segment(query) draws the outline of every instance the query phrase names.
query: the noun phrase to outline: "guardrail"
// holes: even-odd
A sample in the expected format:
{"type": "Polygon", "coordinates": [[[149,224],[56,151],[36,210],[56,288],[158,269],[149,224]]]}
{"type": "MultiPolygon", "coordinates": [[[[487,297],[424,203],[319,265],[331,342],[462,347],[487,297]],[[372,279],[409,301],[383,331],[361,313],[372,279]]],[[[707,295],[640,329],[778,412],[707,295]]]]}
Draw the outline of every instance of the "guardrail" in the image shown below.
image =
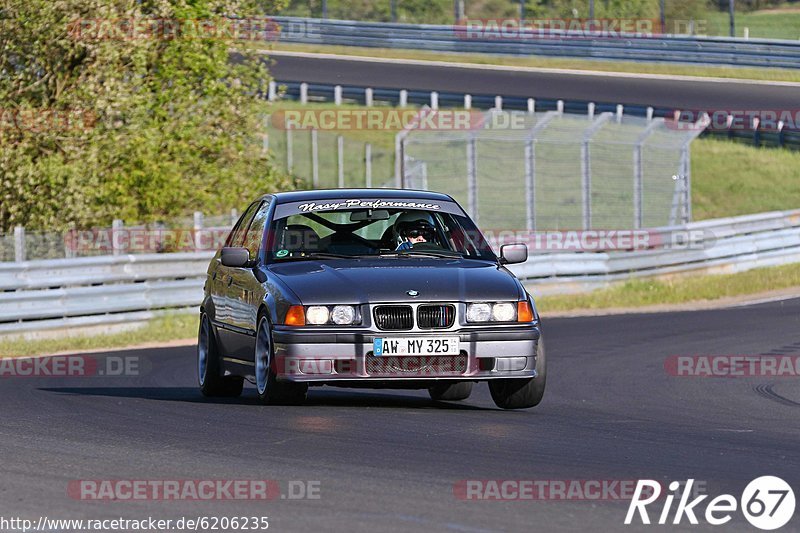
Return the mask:
{"type": "MultiPolygon", "coordinates": [[[[685,110],[620,102],[599,102],[575,100],[532,98],[499,94],[476,94],[415,90],[381,87],[342,86],[330,84],[313,84],[300,82],[272,81],[269,93],[273,98],[277,98],[279,86],[283,88],[282,97],[299,101],[304,104],[310,101],[323,102],[329,101],[339,105],[346,100],[369,106],[379,102],[402,107],[409,104],[437,107],[460,107],[468,105],[473,109],[496,109],[499,102],[504,110],[522,110],[542,112],[551,111],[562,111],[566,113],[587,114],[591,108],[598,114],[610,112],[639,117],[675,119],[685,111],[697,117],[702,110],[690,109],[685,110]]],[[[777,147],[793,149],[800,149],[800,129],[788,127],[782,122],[778,124],[778,129],[766,129],[749,125],[746,129],[740,126],[732,127],[733,122],[729,121],[730,126],[726,129],[708,128],[701,135],[723,138],[764,147],[777,147]]]]}
{"type": "Polygon", "coordinates": [[[464,27],[445,25],[424,25],[284,17],[274,17],[282,27],[280,39],[285,42],[311,44],[389,48],[423,49],[432,51],[499,54],[524,56],[531,55],[651,62],[672,62],[763,67],[800,68],[800,42],[784,40],[749,40],[715,37],[667,36],[608,38],[566,33],[562,36],[552,35],[538,38],[533,34],[520,38],[483,38],[469,35],[464,27]]]}
{"type": "MultiPolygon", "coordinates": [[[[205,273],[211,252],[112,256],[46,260],[0,264],[0,335],[61,330],[77,327],[117,324],[148,319],[163,311],[197,309],[201,300],[205,273]]],[[[758,267],[800,262],[800,210],[795,210],[697,222],[679,226],[654,229],[648,233],[656,236],[690,231],[710,237],[700,249],[673,250],[658,248],[648,250],[552,253],[538,253],[534,249],[528,262],[511,267],[535,295],[591,289],[629,278],[691,272],[736,272],[758,267]]]]}

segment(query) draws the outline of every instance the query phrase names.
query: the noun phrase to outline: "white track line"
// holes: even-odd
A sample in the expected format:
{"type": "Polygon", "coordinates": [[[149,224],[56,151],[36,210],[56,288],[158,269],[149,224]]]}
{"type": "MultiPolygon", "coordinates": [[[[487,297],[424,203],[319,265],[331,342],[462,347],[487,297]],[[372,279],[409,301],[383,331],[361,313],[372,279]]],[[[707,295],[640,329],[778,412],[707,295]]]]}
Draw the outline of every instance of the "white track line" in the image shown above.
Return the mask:
{"type": "Polygon", "coordinates": [[[679,81],[709,83],[718,83],[794,87],[800,87],[800,82],[768,81],[746,79],[652,74],[567,69],[536,67],[491,65],[432,60],[420,60],[396,58],[385,58],[366,56],[360,56],[278,50],[266,50],[258,52],[267,55],[353,61],[373,63],[384,63],[423,66],[434,66],[477,70],[542,73],[602,77],[636,79],[647,79],[667,81],[679,81]]]}

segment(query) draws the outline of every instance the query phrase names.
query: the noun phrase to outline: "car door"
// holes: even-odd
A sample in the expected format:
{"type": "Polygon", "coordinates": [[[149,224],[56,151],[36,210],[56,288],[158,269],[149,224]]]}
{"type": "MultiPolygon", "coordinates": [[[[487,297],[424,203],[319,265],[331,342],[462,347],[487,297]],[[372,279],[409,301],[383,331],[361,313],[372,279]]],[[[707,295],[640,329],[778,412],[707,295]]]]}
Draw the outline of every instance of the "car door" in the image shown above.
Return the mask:
{"type": "MultiPolygon", "coordinates": [[[[237,349],[237,337],[233,331],[235,327],[234,312],[236,290],[233,286],[234,276],[239,269],[222,265],[220,261],[216,271],[216,277],[212,283],[217,283],[218,296],[214,302],[215,306],[215,320],[218,333],[217,337],[223,354],[230,357],[237,349]]],[[[242,216],[226,242],[224,246],[233,247],[240,247],[244,245],[244,241],[247,230],[256,213],[261,202],[253,202],[242,216]]]]}
{"type": "MultiPolygon", "coordinates": [[[[230,268],[231,279],[229,292],[230,318],[232,341],[231,349],[228,353],[230,357],[246,361],[253,361],[257,315],[260,304],[263,300],[264,288],[255,276],[256,268],[230,268]]],[[[242,246],[248,249],[251,260],[258,261],[264,236],[265,229],[270,210],[270,203],[267,199],[260,205],[244,234],[242,246]]]]}

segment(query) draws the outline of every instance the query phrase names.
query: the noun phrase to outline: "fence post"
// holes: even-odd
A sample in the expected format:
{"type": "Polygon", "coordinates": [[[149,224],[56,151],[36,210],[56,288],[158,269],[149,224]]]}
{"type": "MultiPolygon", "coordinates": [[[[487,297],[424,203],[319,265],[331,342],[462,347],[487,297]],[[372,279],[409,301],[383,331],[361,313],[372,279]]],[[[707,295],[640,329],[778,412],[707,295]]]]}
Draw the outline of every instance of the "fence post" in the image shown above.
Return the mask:
{"type": "Polygon", "coordinates": [[[311,129],[310,136],[311,134],[311,153],[312,175],[312,185],[315,189],[319,187],[319,169],[318,136],[318,131],[315,129],[311,129]]]}
{"type": "Polygon", "coordinates": [[[405,142],[408,130],[403,130],[396,135],[395,140],[395,187],[398,189],[403,189],[405,180],[404,176],[405,170],[405,142]]]}
{"type": "Polygon", "coordinates": [[[529,114],[534,114],[535,112],[535,99],[533,98],[528,98],[527,103],[527,109],[529,114]]]}
{"type": "Polygon", "coordinates": [[[372,147],[370,143],[365,143],[365,184],[366,188],[372,188],[372,147]]]}
{"type": "Polygon", "coordinates": [[[204,220],[203,213],[199,211],[195,211],[193,214],[193,230],[194,250],[197,251],[201,250],[199,243],[202,231],[204,224],[204,220]]]}
{"type": "Polygon", "coordinates": [[[123,221],[119,219],[114,219],[112,222],[112,255],[121,255],[120,238],[120,234],[123,228],[123,221]]]}
{"type": "Polygon", "coordinates": [[[640,229],[643,225],[643,184],[644,180],[643,171],[643,146],[649,136],[658,128],[662,126],[665,122],[664,118],[659,118],[650,122],[638,137],[634,149],[633,157],[634,171],[633,193],[634,203],[634,229],[640,229]]]}
{"type": "Polygon", "coordinates": [[[14,242],[15,258],[15,262],[22,262],[26,260],[26,250],[25,229],[22,225],[18,225],[14,227],[14,242]]]}
{"type": "Polygon", "coordinates": [[[467,142],[466,148],[467,182],[468,210],[470,217],[478,224],[478,194],[477,171],[477,149],[475,136],[471,136],[467,142]]]}
{"type": "Polygon", "coordinates": [[[286,128],[286,153],[287,173],[291,175],[293,168],[293,139],[290,128],[286,128]]]}
{"type": "Polygon", "coordinates": [[[337,84],[334,88],[334,103],[338,106],[342,104],[342,86],[337,84]]]}
{"type": "Polygon", "coordinates": [[[268,100],[273,102],[276,98],[277,92],[277,85],[275,81],[270,81],[268,85],[268,100]]]}
{"type": "Polygon", "coordinates": [[[584,230],[588,230],[592,228],[591,181],[591,166],[590,143],[592,136],[613,116],[612,112],[603,113],[591,124],[591,126],[584,131],[581,147],[582,200],[582,225],[584,230]]]}
{"type": "Polygon", "coordinates": [[[439,107],[439,103],[438,92],[434,91],[433,90],[430,94],[430,105],[431,109],[437,110],[439,107]]]}
{"type": "Polygon", "coordinates": [[[344,137],[340,135],[337,138],[338,179],[338,187],[343,189],[345,185],[344,180],[344,137]]]}
{"type": "Polygon", "coordinates": [[[365,89],[365,104],[368,108],[373,106],[373,88],[369,87],[365,89]]]}
{"type": "Polygon", "coordinates": [[[464,97],[464,109],[469,111],[472,107],[472,96],[469,94],[465,94],[464,97]]]}
{"type": "Polygon", "coordinates": [[[503,104],[503,100],[502,96],[498,95],[496,97],[495,95],[494,105],[494,109],[498,110],[498,111],[502,110],[503,104]]]}
{"type": "Polygon", "coordinates": [[[535,230],[536,224],[535,199],[535,185],[536,177],[535,154],[535,140],[532,138],[526,139],[524,156],[525,170],[526,225],[526,228],[529,232],[535,230]]]}
{"type": "Polygon", "coordinates": [[[545,129],[551,121],[560,114],[552,111],[545,114],[530,131],[526,139],[524,159],[525,167],[526,228],[529,231],[535,231],[537,226],[535,205],[536,197],[536,138],[539,133],[545,129]]]}
{"type": "Polygon", "coordinates": [[[691,166],[689,144],[688,142],[683,145],[681,158],[683,165],[682,173],[683,172],[682,180],[683,184],[683,200],[684,206],[683,210],[682,223],[689,223],[692,219],[691,192],[691,166]]]}
{"type": "Polygon", "coordinates": [[[594,102],[590,102],[587,107],[587,111],[588,119],[593,121],[595,113],[596,105],[594,102]]]}
{"type": "Polygon", "coordinates": [[[564,111],[564,100],[558,100],[557,102],[557,106],[556,110],[560,113],[563,113],[564,111]]]}
{"type": "Polygon", "coordinates": [[[304,82],[300,84],[300,103],[303,104],[307,104],[308,100],[308,84],[304,82]]]}
{"type": "Polygon", "coordinates": [[[407,106],[408,94],[407,90],[403,89],[399,91],[399,107],[403,108],[407,106]]]}

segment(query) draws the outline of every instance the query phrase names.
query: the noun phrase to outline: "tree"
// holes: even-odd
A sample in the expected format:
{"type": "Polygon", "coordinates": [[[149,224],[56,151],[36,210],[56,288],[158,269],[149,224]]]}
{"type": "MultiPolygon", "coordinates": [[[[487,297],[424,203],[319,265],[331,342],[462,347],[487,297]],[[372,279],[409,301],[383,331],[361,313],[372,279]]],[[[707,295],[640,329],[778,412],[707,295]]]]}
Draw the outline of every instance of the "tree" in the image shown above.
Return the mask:
{"type": "MultiPolygon", "coordinates": [[[[2,25],[0,65],[0,232],[20,223],[32,228],[61,229],[71,225],[107,224],[112,218],[151,222],[201,208],[208,213],[242,205],[258,193],[293,185],[290,179],[275,172],[259,147],[265,104],[261,97],[269,80],[268,69],[250,42],[273,36],[269,22],[260,17],[265,1],[245,0],[0,0],[0,21],[2,25]],[[240,61],[229,60],[233,46],[242,52],[240,61]]],[[[282,0],[273,0],[273,12],[282,0]]]]}

